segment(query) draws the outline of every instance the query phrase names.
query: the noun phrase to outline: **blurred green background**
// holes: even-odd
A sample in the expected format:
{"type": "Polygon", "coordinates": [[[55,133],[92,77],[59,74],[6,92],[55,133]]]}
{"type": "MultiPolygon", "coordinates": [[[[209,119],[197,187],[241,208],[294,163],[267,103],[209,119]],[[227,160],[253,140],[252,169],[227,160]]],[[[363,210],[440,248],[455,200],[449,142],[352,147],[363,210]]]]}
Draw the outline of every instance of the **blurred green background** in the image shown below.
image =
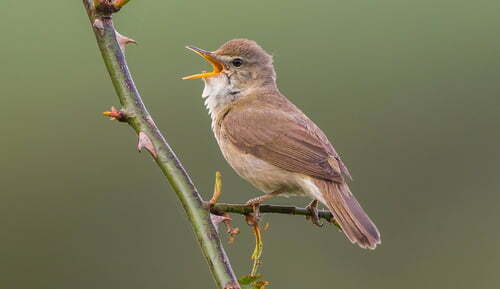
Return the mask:
{"type": "MultiPolygon", "coordinates": [[[[137,40],[141,44],[127,48],[128,62],[147,106],[204,196],[209,198],[215,170],[221,170],[224,178],[223,201],[242,202],[259,193],[241,179],[225,163],[212,136],[209,119],[201,100],[202,81],[181,81],[180,77],[209,68],[202,59],[182,48],[189,44],[212,50],[231,38],[242,37],[253,39],[274,55],[280,89],[325,130],[355,177],[351,187],[381,231],[383,244],[372,252],[351,245],[332,225],[319,230],[300,217],[271,215],[264,218],[271,223],[265,235],[264,264],[261,271],[273,288],[290,289],[339,288],[345,289],[438,288],[500,288],[500,234],[498,229],[500,205],[500,30],[500,1],[405,0],[361,1],[132,1],[114,19],[120,32],[137,40]]],[[[209,272],[177,199],[148,154],[136,153],[134,132],[125,125],[106,120],[100,113],[118,102],[99,53],[81,1],[26,1],[0,0],[0,131],[0,289],[214,288],[209,272]]],[[[239,276],[249,273],[253,239],[239,216],[235,217],[242,232],[235,244],[225,246],[239,276]]],[[[306,199],[276,199],[274,203],[305,205],[306,199]]]]}

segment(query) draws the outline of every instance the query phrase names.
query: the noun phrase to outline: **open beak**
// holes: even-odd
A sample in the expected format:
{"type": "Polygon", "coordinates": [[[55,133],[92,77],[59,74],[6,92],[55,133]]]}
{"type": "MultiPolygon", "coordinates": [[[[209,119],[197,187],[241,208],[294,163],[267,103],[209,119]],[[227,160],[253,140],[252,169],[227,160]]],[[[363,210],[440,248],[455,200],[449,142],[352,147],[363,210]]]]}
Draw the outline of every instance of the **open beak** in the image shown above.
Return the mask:
{"type": "Polygon", "coordinates": [[[184,80],[188,80],[202,78],[207,78],[215,76],[219,74],[223,71],[223,64],[215,58],[215,57],[212,53],[196,47],[194,46],[186,46],[186,48],[196,53],[204,58],[209,62],[211,63],[213,67],[213,71],[211,72],[206,72],[189,76],[188,76],[181,78],[184,80]]]}

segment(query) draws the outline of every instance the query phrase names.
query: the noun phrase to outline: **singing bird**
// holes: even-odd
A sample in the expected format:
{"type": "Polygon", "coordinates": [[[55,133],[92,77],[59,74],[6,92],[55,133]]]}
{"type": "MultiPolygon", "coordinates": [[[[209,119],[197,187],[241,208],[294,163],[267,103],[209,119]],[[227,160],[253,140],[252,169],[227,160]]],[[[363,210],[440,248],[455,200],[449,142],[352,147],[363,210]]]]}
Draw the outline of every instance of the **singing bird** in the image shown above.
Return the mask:
{"type": "Polygon", "coordinates": [[[352,194],[346,181],[351,178],[349,171],[328,139],[318,126],[280,92],[276,83],[276,76],[272,56],[262,49],[256,42],[246,39],[235,39],[227,42],[215,51],[211,52],[192,46],[186,47],[206,59],[213,67],[213,71],[185,77],[183,79],[203,79],[205,86],[202,94],[212,121],[212,129],[222,153],[229,164],[239,175],[266,194],[246,202],[257,207],[261,202],[274,196],[303,195],[314,199],[308,208],[312,213],[314,223],[318,224],[317,211],[318,201],[327,207],[349,240],[363,248],[374,249],[381,241],[379,231],[352,194]]]}

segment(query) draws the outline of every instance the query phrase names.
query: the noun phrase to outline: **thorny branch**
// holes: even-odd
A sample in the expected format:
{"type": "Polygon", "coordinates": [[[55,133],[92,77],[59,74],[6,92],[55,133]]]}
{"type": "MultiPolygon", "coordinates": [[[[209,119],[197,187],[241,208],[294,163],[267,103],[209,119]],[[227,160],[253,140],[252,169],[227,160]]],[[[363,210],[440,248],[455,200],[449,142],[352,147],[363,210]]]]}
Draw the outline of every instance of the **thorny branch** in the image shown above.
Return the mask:
{"type": "Polygon", "coordinates": [[[128,123],[139,136],[138,149],[146,148],[150,153],[164,174],[179,198],[192,225],[195,234],[209,265],[212,274],[219,288],[230,289],[237,289],[241,288],[230,264],[214,225],[200,195],[180,162],[151,117],[144,104],[132,78],[124,55],[125,45],[134,41],[116,32],[111,16],[126,4],[128,0],[82,0],[95,33],[96,39],[103,58],[121,104],[123,108],[119,110],[113,109],[104,115],[128,123]]]}

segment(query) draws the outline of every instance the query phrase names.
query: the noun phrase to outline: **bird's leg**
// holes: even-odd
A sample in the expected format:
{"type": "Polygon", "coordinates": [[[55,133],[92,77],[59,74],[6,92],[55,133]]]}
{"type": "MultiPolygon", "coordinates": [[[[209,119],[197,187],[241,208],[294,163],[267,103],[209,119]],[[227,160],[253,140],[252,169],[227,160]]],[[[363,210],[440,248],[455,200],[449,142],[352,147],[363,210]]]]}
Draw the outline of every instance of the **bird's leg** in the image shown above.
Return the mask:
{"type": "Polygon", "coordinates": [[[315,225],[319,227],[322,227],[323,225],[324,224],[320,222],[320,219],[318,213],[318,200],[315,199],[305,208],[310,211],[311,215],[306,217],[307,220],[311,220],[311,222],[315,225]]]}
{"type": "Polygon", "coordinates": [[[276,191],[254,198],[251,199],[246,202],[246,205],[252,206],[254,211],[254,216],[257,220],[260,219],[260,204],[264,201],[280,194],[282,192],[280,191],[276,191]]]}

